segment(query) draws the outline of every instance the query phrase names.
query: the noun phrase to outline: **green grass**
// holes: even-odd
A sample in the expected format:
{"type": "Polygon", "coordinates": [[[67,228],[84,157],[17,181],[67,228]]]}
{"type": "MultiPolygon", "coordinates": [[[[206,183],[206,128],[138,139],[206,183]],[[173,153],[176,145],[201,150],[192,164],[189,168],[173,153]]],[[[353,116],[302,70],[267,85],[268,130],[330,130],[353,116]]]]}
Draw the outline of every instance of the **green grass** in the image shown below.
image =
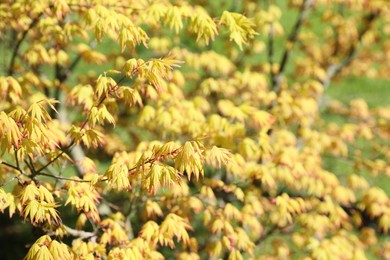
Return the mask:
{"type": "Polygon", "coordinates": [[[362,76],[364,77],[350,77],[346,78],[341,81],[332,83],[328,90],[324,93],[331,97],[339,100],[344,103],[349,103],[352,99],[362,98],[366,101],[369,107],[390,106],[390,80],[382,79],[373,79],[369,78],[362,76]]]}

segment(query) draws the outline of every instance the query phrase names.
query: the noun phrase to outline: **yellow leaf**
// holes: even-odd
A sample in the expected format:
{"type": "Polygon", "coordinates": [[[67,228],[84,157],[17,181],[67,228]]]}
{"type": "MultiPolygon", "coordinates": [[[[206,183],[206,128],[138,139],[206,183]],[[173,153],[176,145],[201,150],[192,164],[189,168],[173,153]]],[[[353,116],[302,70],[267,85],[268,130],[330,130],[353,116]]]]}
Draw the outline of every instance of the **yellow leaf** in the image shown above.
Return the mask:
{"type": "Polygon", "coordinates": [[[186,171],[189,180],[191,177],[191,173],[192,175],[193,173],[198,181],[199,177],[200,173],[203,177],[204,172],[203,171],[203,167],[202,163],[203,157],[201,153],[202,153],[199,147],[196,142],[186,142],[178,152],[175,158],[175,168],[182,172],[186,171]]]}
{"type": "Polygon", "coordinates": [[[108,182],[111,186],[119,191],[120,190],[124,189],[128,189],[130,188],[130,184],[128,176],[128,170],[127,165],[123,164],[113,163],[108,169],[105,174],[106,177],[107,175],[108,182]]]}
{"type": "Polygon", "coordinates": [[[232,155],[229,151],[229,150],[223,148],[219,148],[215,146],[208,150],[206,150],[206,156],[205,154],[206,161],[210,164],[215,167],[221,168],[222,165],[225,165],[232,161],[232,155]]]}
{"type": "Polygon", "coordinates": [[[247,44],[248,40],[252,38],[257,34],[254,29],[255,25],[255,24],[246,17],[241,14],[232,12],[224,11],[221,17],[220,24],[223,24],[227,26],[229,30],[230,34],[230,40],[234,40],[241,50],[242,50],[242,43],[247,44]]]}

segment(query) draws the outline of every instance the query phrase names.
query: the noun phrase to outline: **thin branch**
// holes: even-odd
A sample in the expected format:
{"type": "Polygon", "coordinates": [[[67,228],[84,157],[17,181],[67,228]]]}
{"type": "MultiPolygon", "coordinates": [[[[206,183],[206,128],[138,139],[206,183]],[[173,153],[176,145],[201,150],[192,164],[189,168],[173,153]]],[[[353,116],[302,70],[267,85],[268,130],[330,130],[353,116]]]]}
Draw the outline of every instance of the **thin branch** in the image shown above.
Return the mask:
{"type": "MultiPolygon", "coordinates": [[[[35,168],[31,157],[28,155],[28,157],[30,165],[29,167],[32,173],[35,173],[35,168]]],[[[27,162],[26,164],[28,165],[27,162]]]]}
{"type": "MultiPolygon", "coordinates": [[[[89,183],[92,181],[88,180],[76,179],[70,178],[59,176],[49,174],[41,172],[42,173],[38,173],[37,176],[44,176],[57,179],[58,180],[70,181],[79,182],[89,183]]],[[[108,180],[107,178],[100,180],[100,182],[104,182],[108,180]]]]}
{"type": "MultiPolygon", "coordinates": [[[[57,176],[62,177],[63,171],[65,167],[66,163],[66,161],[62,162],[61,170],[59,172],[57,176]]],[[[57,188],[58,183],[60,183],[60,180],[58,179],[56,179],[54,185],[54,189],[58,189],[57,188]]]]}
{"type": "Polygon", "coordinates": [[[22,173],[18,173],[20,174],[16,175],[8,180],[0,184],[0,187],[3,187],[7,185],[16,179],[18,179],[18,180],[20,183],[19,178],[21,174],[22,176],[22,173]]]}
{"type": "Polygon", "coordinates": [[[26,160],[24,160],[24,162],[30,170],[31,173],[35,173],[34,172],[32,165],[26,160]]]}
{"type": "Polygon", "coordinates": [[[81,60],[81,55],[79,54],[74,60],[69,67],[66,72],[67,77],[69,77],[69,73],[72,72],[77,65],[81,60]]]}
{"type": "Polygon", "coordinates": [[[274,65],[274,26],[272,22],[271,22],[269,31],[268,40],[268,61],[270,68],[270,76],[272,87],[274,84],[274,73],[273,69],[274,65]]]}
{"type": "Polygon", "coordinates": [[[18,170],[19,172],[20,170],[19,159],[18,158],[17,151],[18,151],[15,147],[14,152],[15,158],[16,166],[18,170]]]}
{"type": "Polygon", "coordinates": [[[17,43],[16,44],[12,54],[10,64],[8,70],[8,75],[11,76],[13,75],[14,71],[14,65],[17,55],[18,52],[22,43],[26,37],[28,33],[38,22],[43,13],[40,13],[38,16],[33,19],[29,26],[23,33],[21,37],[17,43]]]}
{"type": "Polygon", "coordinates": [[[287,40],[286,46],[281,60],[279,69],[277,74],[272,77],[272,89],[275,91],[279,91],[280,85],[282,81],[282,78],[290,57],[293,48],[295,43],[296,43],[299,31],[303,24],[308,12],[310,7],[311,7],[314,2],[314,0],[305,0],[301,7],[299,15],[297,20],[287,40]]]}
{"type": "Polygon", "coordinates": [[[75,142],[71,142],[67,147],[63,148],[59,154],[49,161],[43,166],[37,170],[35,174],[38,175],[49,166],[58,159],[65,153],[65,150],[69,149],[74,143],[75,142]]]}
{"type": "Polygon", "coordinates": [[[77,237],[83,240],[84,239],[89,239],[97,236],[96,232],[89,232],[81,230],[74,229],[67,226],[64,226],[68,234],[73,235],[71,236],[77,237]]]}
{"type": "Polygon", "coordinates": [[[2,164],[6,166],[15,170],[18,170],[19,172],[19,168],[18,167],[3,161],[0,161],[0,164],[2,164]]]}

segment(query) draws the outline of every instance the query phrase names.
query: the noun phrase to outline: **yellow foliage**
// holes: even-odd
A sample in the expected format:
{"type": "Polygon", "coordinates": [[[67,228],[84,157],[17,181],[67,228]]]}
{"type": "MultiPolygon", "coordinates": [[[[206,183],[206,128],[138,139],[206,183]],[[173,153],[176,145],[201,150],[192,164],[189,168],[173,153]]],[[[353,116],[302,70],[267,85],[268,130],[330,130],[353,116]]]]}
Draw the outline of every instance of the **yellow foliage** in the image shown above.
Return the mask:
{"type": "Polygon", "coordinates": [[[189,181],[193,173],[198,181],[200,173],[203,177],[203,168],[202,163],[203,157],[201,149],[203,147],[199,147],[199,143],[195,142],[186,142],[179,150],[175,158],[175,168],[182,172],[186,171],[189,181]]]}
{"type": "Polygon", "coordinates": [[[45,235],[32,243],[25,259],[161,259],[172,257],[180,259],[199,259],[203,257],[231,259],[285,259],[289,258],[342,259],[389,258],[390,246],[382,239],[390,230],[390,205],[388,193],[377,186],[377,176],[384,179],[390,174],[389,123],[389,107],[371,107],[375,104],[358,97],[346,104],[329,98],[327,91],[335,78],[354,77],[389,78],[390,44],[386,38],[390,31],[390,9],[386,1],[320,0],[289,0],[287,9],[282,4],[251,1],[179,1],[157,0],[120,1],[97,0],[91,1],[43,0],[39,1],[3,1],[0,5],[0,35],[4,57],[0,80],[0,212],[9,211],[9,216],[17,220],[18,215],[45,235]],[[314,12],[322,25],[312,21],[314,12]],[[293,19],[293,23],[285,25],[285,17],[293,19]],[[270,250],[264,250],[264,244],[270,244],[270,250]]]}
{"type": "Polygon", "coordinates": [[[166,216],[164,220],[161,224],[159,228],[159,240],[160,244],[164,245],[168,245],[172,248],[173,246],[174,248],[173,237],[176,237],[178,241],[182,240],[184,244],[188,244],[190,243],[190,239],[187,230],[192,230],[192,227],[189,225],[187,220],[175,214],[171,213],[166,216]]]}
{"type": "Polygon", "coordinates": [[[198,35],[196,41],[199,42],[203,41],[208,45],[210,40],[214,40],[216,35],[218,34],[217,26],[213,20],[208,14],[206,10],[197,5],[195,15],[191,17],[190,31],[198,35]]]}
{"type": "Polygon", "coordinates": [[[130,183],[128,177],[128,169],[126,165],[124,164],[112,164],[107,170],[105,174],[106,177],[107,175],[108,182],[112,187],[118,190],[127,189],[131,188],[130,187],[130,183]]]}
{"type": "Polygon", "coordinates": [[[45,235],[35,241],[35,242],[31,247],[26,256],[25,259],[29,260],[36,259],[73,259],[73,255],[69,247],[65,244],[51,239],[49,236],[45,235]]]}
{"type": "Polygon", "coordinates": [[[150,171],[144,174],[142,181],[142,186],[151,193],[156,194],[157,191],[161,186],[170,188],[174,185],[178,183],[180,179],[180,176],[176,169],[170,166],[164,165],[160,165],[156,163],[151,166],[150,171]]]}
{"type": "Polygon", "coordinates": [[[95,222],[99,222],[100,218],[96,203],[100,200],[100,196],[96,189],[87,182],[77,182],[67,181],[68,191],[68,197],[64,205],[70,204],[75,207],[78,211],[82,211],[95,222]]]}
{"type": "Polygon", "coordinates": [[[230,33],[230,40],[234,40],[241,50],[242,48],[242,43],[247,44],[248,40],[252,38],[257,34],[254,29],[255,24],[246,17],[238,13],[234,13],[226,11],[224,11],[221,17],[220,24],[223,24],[227,26],[230,33]]]}

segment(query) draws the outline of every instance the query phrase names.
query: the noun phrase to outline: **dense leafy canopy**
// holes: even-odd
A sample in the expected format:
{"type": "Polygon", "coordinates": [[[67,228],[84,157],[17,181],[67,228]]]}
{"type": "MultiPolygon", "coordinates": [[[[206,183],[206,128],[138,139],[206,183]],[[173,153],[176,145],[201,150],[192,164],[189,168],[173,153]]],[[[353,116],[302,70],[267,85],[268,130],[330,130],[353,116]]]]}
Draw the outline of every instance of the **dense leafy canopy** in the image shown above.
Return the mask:
{"type": "Polygon", "coordinates": [[[326,98],[325,94],[333,79],[363,73],[370,77],[390,77],[390,9],[386,1],[316,0],[266,1],[173,1],[39,0],[14,0],[0,3],[0,39],[7,50],[0,80],[0,155],[0,211],[35,228],[40,235],[25,243],[29,245],[25,259],[159,259],[175,257],[179,259],[220,258],[238,259],[270,256],[280,258],[307,256],[316,259],[363,259],[369,256],[390,258],[390,243],[382,238],[390,230],[390,200],[387,193],[372,183],[371,178],[379,174],[390,176],[390,107],[370,108],[363,99],[352,100],[348,105],[326,98]],[[353,171],[347,173],[331,171],[327,162],[337,163],[340,159],[353,163],[353,171]],[[343,120],[323,120],[324,111],[343,120]],[[283,16],[292,21],[287,28],[280,23],[283,16]]]}

